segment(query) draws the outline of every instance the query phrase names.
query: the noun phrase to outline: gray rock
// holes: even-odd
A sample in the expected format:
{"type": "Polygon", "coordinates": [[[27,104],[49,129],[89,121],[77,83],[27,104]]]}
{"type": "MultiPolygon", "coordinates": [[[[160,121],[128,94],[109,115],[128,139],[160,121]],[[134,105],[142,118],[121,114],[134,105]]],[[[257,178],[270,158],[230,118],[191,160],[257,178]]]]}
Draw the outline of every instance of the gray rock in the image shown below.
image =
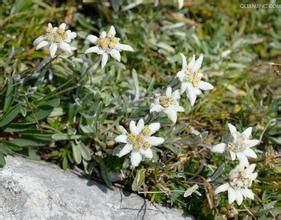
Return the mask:
{"type": "Polygon", "coordinates": [[[131,220],[135,219],[162,220],[193,219],[189,216],[184,215],[181,211],[154,205],[135,194],[126,195],[118,189],[111,190],[100,184],[78,176],[70,171],[65,171],[54,165],[45,162],[31,161],[26,159],[8,156],[7,159],[7,164],[4,168],[0,170],[0,219],[7,220],[42,220],[40,219],[65,220],[71,219],[80,220],[131,220]]]}

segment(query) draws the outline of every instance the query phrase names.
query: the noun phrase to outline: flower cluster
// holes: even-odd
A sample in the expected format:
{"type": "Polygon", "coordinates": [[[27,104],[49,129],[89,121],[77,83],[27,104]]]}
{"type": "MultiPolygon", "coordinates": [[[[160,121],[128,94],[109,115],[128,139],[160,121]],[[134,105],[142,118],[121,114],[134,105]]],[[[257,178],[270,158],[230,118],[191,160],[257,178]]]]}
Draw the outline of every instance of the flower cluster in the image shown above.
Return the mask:
{"type": "MultiPolygon", "coordinates": [[[[85,51],[86,54],[91,53],[96,53],[102,56],[101,63],[102,69],[106,64],[110,55],[115,59],[120,62],[121,58],[120,51],[134,51],[132,47],[128,45],[119,43],[120,39],[115,37],[116,33],[115,28],[111,25],[109,32],[102,31],[99,38],[93,35],[90,35],[86,38],[92,43],[97,45],[89,48],[85,51]]],[[[49,47],[50,56],[54,57],[58,48],[65,52],[70,53],[76,48],[71,47],[70,43],[78,35],[74,32],[69,31],[71,30],[66,30],[66,24],[62,23],[59,27],[53,27],[51,23],[49,23],[46,31],[45,35],[40,36],[32,43],[36,46],[36,50],[46,47],[49,47]]]]}
{"type": "Polygon", "coordinates": [[[45,47],[49,47],[49,52],[51,57],[54,57],[58,49],[59,49],[65,52],[70,53],[75,49],[70,44],[72,40],[76,38],[77,34],[74,32],[69,31],[71,30],[66,30],[66,25],[67,24],[63,23],[58,27],[53,27],[51,23],[49,23],[45,34],[41,36],[38,37],[33,43],[36,47],[37,50],[45,47]]]}
{"type": "Polygon", "coordinates": [[[87,38],[90,42],[96,45],[97,46],[91,47],[85,51],[86,54],[91,53],[95,53],[102,56],[102,60],[101,64],[102,68],[106,65],[109,57],[109,55],[115,59],[120,62],[121,57],[120,52],[123,51],[134,51],[132,47],[128,45],[119,43],[120,39],[116,37],[115,38],[116,33],[115,29],[112,25],[108,33],[104,31],[102,31],[99,37],[99,38],[93,35],[89,35],[87,38]]]}
{"type": "Polygon", "coordinates": [[[253,173],[256,165],[254,164],[249,165],[245,168],[243,165],[239,164],[237,167],[232,170],[229,174],[228,182],[216,188],[215,193],[217,194],[221,192],[228,191],[228,200],[229,204],[234,203],[232,202],[236,201],[238,205],[241,205],[243,198],[248,198],[253,200],[254,196],[253,192],[248,188],[252,186],[253,179],[254,181],[257,177],[257,173],[253,173]]]}
{"type": "Polygon", "coordinates": [[[236,156],[240,162],[242,166],[247,166],[249,165],[248,158],[257,158],[257,156],[255,152],[250,148],[257,145],[261,142],[260,141],[255,139],[251,140],[250,137],[251,137],[252,129],[251,127],[247,128],[244,132],[241,133],[237,131],[236,127],[229,123],[228,122],[228,127],[230,131],[231,137],[230,141],[226,143],[221,143],[216,145],[212,148],[212,152],[222,153],[226,151],[229,153],[231,160],[236,160],[236,156]]]}
{"type": "Polygon", "coordinates": [[[158,95],[157,96],[154,103],[151,104],[150,108],[150,112],[164,112],[173,123],[176,123],[177,119],[177,112],[184,112],[184,108],[181,106],[179,106],[179,102],[180,96],[179,91],[177,90],[173,92],[171,87],[168,87],[166,91],[166,94],[162,96],[158,95]]]}
{"type": "Polygon", "coordinates": [[[124,127],[120,126],[118,127],[122,134],[116,137],[114,141],[121,143],[125,143],[125,145],[122,149],[118,154],[119,158],[131,152],[131,163],[133,167],[138,166],[141,161],[143,156],[148,159],[153,159],[153,153],[151,147],[160,145],[164,142],[164,138],[152,136],[155,133],[160,129],[160,123],[152,123],[146,127],[144,124],[144,120],[140,119],[136,125],[136,121],[131,121],[129,127],[130,132],[128,133],[124,127]]]}
{"type": "MultiPolygon", "coordinates": [[[[165,95],[157,94],[154,101],[150,106],[150,113],[156,112],[158,113],[162,112],[166,114],[171,121],[175,124],[177,121],[177,113],[185,111],[183,107],[179,105],[180,96],[183,92],[187,91],[187,95],[190,101],[190,105],[194,105],[197,95],[201,94],[200,89],[204,90],[208,90],[213,89],[212,85],[200,79],[204,76],[203,75],[200,70],[202,64],[203,58],[202,54],[195,62],[195,55],[192,59],[188,65],[187,64],[186,59],[183,54],[180,54],[182,58],[182,70],[177,73],[177,77],[179,78],[181,85],[181,92],[178,90],[173,91],[173,90],[169,85],[166,90],[165,95]]],[[[147,156],[143,153],[144,147],[132,147],[136,145],[127,138],[125,142],[125,136],[121,136],[124,138],[120,140],[120,136],[119,135],[115,141],[121,143],[126,143],[124,147],[118,155],[120,157],[122,157],[133,149],[135,150],[131,155],[131,162],[133,167],[139,164],[142,158],[140,155],[144,155],[148,160],[153,158],[147,156]],[[136,156],[136,149],[140,153],[136,156]],[[129,146],[127,145],[129,141],[129,146]]],[[[139,142],[139,136],[136,136],[138,141],[137,143],[141,146],[143,146],[143,142],[139,142]]],[[[163,144],[164,138],[162,143],[158,142],[157,145],[163,144]]],[[[145,142],[150,146],[151,144],[149,142],[145,142]]],[[[131,123],[130,128],[131,132],[133,132],[131,128],[131,123]]],[[[157,130],[161,127],[159,123],[159,127],[157,130]]],[[[141,141],[143,136],[141,135],[141,141]]],[[[141,132],[140,130],[137,132],[141,132]]]]}
{"type": "Polygon", "coordinates": [[[249,165],[248,158],[257,158],[255,151],[251,148],[259,144],[260,142],[259,140],[251,139],[252,130],[251,126],[241,133],[237,131],[236,127],[229,123],[228,122],[228,127],[230,131],[230,140],[226,143],[221,143],[214,146],[211,150],[212,152],[221,153],[227,152],[231,160],[235,160],[237,158],[239,161],[239,165],[229,173],[229,182],[222,185],[217,188],[215,192],[218,193],[228,190],[228,200],[231,205],[235,200],[239,206],[243,202],[243,197],[246,198],[253,199],[254,197],[253,193],[249,188],[251,185],[253,180],[255,180],[257,176],[257,173],[253,173],[256,165],[254,164],[249,165]]]}
{"type": "MultiPolygon", "coordinates": [[[[227,182],[218,187],[215,191],[216,194],[223,192],[228,191],[228,200],[231,205],[235,200],[239,206],[245,198],[254,199],[254,194],[250,188],[253,182],[257,177],[257,173],[254,174],[255,164],[249,164],[249,158],[258,158],[255,152],[252,148],[260,143],[260,140],[251,139],[252,129],[251,127],[240,133],[233,125],[229,123],[230,136],[229,140],[212,147],[211,151],[217,153],[222,153],[226,152],[228,157],[233,161],[239,159],[239,165],[229,172],[227,182]]],[[[186,94],[191,106],[194,106],[197,98],[204,91],[208,91],[214,89],[213,85],[205,81],[203,73],[201,69],[203,58],[202,54],[196,59],[194,54],[188,64],[186,58],[181,52],[180,54],[182,61],[182,69],[175,75],[179,82],[174,88],[167,86],[166,91],[156,95],[154,100],[150,105],[150,113],[164,113],[174,125],[177,121],[177,113],[186,111],[180,104],[181,95],[186,94]]],[[[121,149],[117,154],[118,157],[122,157],[130,153],[130,159],[132,168],[138,167],[143,159],[152,160],[156,153],[154,147],[161,145],[165,142],[164,138],[153,136],[161,127],[159,122],[155,122],[145,125],[145,121],[142,118],[137,121],[130,121],[128,131],[122,126],[118,127],[121,134],[115,137],[115,142],[123,144],[121,149]]],[[[115,28],[111,26],[108,32],[102,31],[99,37],[90,34],[86,39],[95,45],[87,49],[84,54],[95,53],[101,56],[101,67],[104,68],[107,63],[110,56],[120,62],[121,58],[120,52],[125,51],[134,51],[132,47],[126,44],[122,44],[116,34],[115,28]]],[[[66,24],[62,23],[59,27],[54,27],[49,23],[45,34],[37,38],[34,42],[36,49],[49,48],[50,57],[55,57],[56,53],[58,49],[64,52],[71,53],[75,49],[71,45],[72,40],[76,38],[77,34],[66,29],[66,24]]],[[[189,195],[197,190],[198,185],[195,185],[190,189],[186,191],[185,196],[189,195]]],[[[180,7],[183,7],[183,1],[179,1],[180,7]]]]}
{"type": "Polygon", "coordinates": [[[188,65],[185,56],[182,54],[180,54],[182,58],[182,70],[177,73],[177,76],[181,83],[181,93],[187,92],[186,93],[186,94],[192,106],[193,106],[196,100],[197,95],[199,95],[202,93],[201,90],[209,90],[213,89],[213,86],[209,83],[202,80],[203,76],[203,75],[200,69],[202,64],[203,59],[203,55],[201,54],[199,58],[196,61],[194,55],[188,65]]]}

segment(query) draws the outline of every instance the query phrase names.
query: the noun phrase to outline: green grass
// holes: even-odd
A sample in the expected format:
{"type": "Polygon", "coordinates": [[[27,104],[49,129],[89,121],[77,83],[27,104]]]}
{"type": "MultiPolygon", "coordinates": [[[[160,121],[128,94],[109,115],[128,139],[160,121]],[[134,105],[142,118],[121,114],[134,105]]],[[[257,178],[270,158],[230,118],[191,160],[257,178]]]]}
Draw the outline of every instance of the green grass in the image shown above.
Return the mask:
{"type": "Polygon", "coordinates": [[[124,10],[129,3],[125,1],[113,1],[115,10],[97,1],[84,5],[73,2],[58,4],[39,1],[11,1],[4,1],[0,6],[0,147],[0,163],[4,165],[4,155],[17,154],[34,159],[42,159],[60,164],[64,169],[78,167],[85,170],[86,174],[109,185],[117,185],[129,190],[136,176],[146,177],[139,183],[135,183],[134,188],[147,193],[141,194],[153,201],[180,208],[202,219],[221,218],[234,208],[238,210],[240,216],[254,216],[260,219],[269,219],[280,213],[281,173],[280,159],[271,160],[268,152],[277,151],[281,143],[281,72],[280,62],[281,52],[281,24],[280,9],[242,9],[237,1],[187,3],[184,9],[178,10],[176,4],[161,4],[156,8],[148,1],[128,10],[124,10]],[[211,153],[203,145],[214,145],[227,136],[227,122],[234,124],[242,130],[250,126],[254,126],[254,137],[259,138],[262,134],[262,143],[258,148],[261,152],[256,162],[259,176],[253,187],[257,200],[244,202],[242,206],[228,206],[225,193],[215,197],[213,191],[222,177],[227,174],[234,164],[226,163],[223,171],[212,184],[206,181],[224,161],[223,156],[211,153]],[[203,72],[216,88],[198,99],[195,106],[191,107],[187,99],[182,98],[181,103],[187,111],[179,116],[177,124],[173,126],[165,116],[149,115],[149,105],[155,93],[164,90],[168,84],[176,85],[175,75],[182,68],[179,53],[185,54],[188,59],[193,55],[204,54],[203,72]],[[143,116],[147,122],[160,121],[163,127],[156,136],[165,137],[165,144],[157,149],[157,162],[144,161],[136,170],[130,170],[128,157],[119,158],[113,155],[117,146],[113,138],[119,134],[116,127],[120,124],[127,128],[129,120],[136,120],[143,116]],[[104,70],[91,68],[97,60],[97,55],[86,56],[82,53],[89,46],[85,39],[89,33],[97,35],[101,29],[105,29],[114,24],[123,43],[129,44],[135,49],[135,53],[123,52],[121,64],[111,59],[104,70]],[[48,22],[59,24],[66,21],[71,29],[79,34],[73,45],[79,49],[72,57],[60,57],[48,63],[47,52],[35,50],[31,42],[42,33],[48,22]],[[184,199],[183,192],[195,183],[199,184],[202,197],[195,194],[184,199]],[[110,176],[113,172],[118,174],[122,168],[126,178],[121,181],[111,181],[110,176]],[[134,101],[136,84],[140,87],[140,101],[134,101]],[[84,65],[73,60],[75,56],[85,59],[84,65]],[[81,158],[74,157],[76,148],[82,152],[81,158]],[[192,128],[198,130],[201,134],[197,136],[191,133],[192,128]]]}

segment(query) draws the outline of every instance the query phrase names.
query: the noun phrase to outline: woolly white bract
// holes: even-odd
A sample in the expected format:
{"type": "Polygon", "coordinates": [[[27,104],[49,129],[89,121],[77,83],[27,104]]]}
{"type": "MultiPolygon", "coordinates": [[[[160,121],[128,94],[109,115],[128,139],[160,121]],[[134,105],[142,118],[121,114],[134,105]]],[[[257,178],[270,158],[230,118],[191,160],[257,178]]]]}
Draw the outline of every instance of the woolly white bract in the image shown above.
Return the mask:
{"type": "Polygon", "coordinates": [[[261,142],[260,141],[255,139],[249,139],[251,138],[252,128],[250,127],[241,133],[237,131],[236,127],[229,123],[228,122],[228,127],[230,131],[231,137],[231,141],[228,143],[221,143],[214,146],[211,150],[212,152],[221,153],[228,151],[232,160],[236,160],[236,156],[240,162],[243,166],[247,166],[249,165],[248,158],[257,158],[257,156],[255,152],[250,148],[257,145],[261,142]]]}
{"type": "Polygon", "coordinates": [[[119,43],[120,39],[116,37],[115,38],[116,33],[115,29],[112,25],[108,33],[104,31],[102,31],[99,38],[93,35],[89,35],[87,38],[90,42],[96,45],[96,46],[88,48],[85,52],[86,54],[91,53],[95,53],[102,56],[101,64],[102,68],[106,65],[107,62],[110,54],[113,58],[120,62],[121,58],[120,52],[123,51],[134,51],[132,47],[128,45],[119,43]]]}
{"type": "Polygon", "coordinates": [[[49,23],[45,34],[41,36],[39,36],[33,43],[35,47],[36,45],[36,50],[46,47],[50,48],[49,49],[50,57],[54,57],[58,49],[68,53],[72,53],[72,52],[75,48],[71,47],[70,42],[78,35],[74,32],[69,31],[71,30],[66,30],[66,25],[67,24],[63,23],[58,27],[53,27],[51,23],[49,23]]]}
{"type": "MultiPolygon", "coordinates": [[[[178,9],[182,9],[184,6],[184,0],[178,0],[178,9]]],[[[154,6],[158,6],[159,4],[159,0],[153,0],[154,4],[154,6]]]]}
{"type": "Polygon", "coordinates": [[[130,132],[128,133],[124,127],[120,126],[118,127],[122,134],[116,137],[115,141],[119,143],[123,143],[126,145],[122,149],[116,156],[121,157],[131,152],[131,161],[132,167],[137,167],[140,163],[144,157],[148,159],[152,159],[153,155],[151,148],[153,146],[157,146],[163,143],[164,139],[160,137],[151,136],[160,129],[160,123],[152,123],[146,127],[144,124],[144,120],[140,119],[136,125],[135,121],[130,121],[129,128],[130,132]]]}
{"type": "Polygon", "coordinates": [[[178,9],[180,9],[184,7],[184,0],[178,0],[178,9]]]}
{"type": "Polygon", "coordinates": [[[175,90],[173,93],[171,87],[168,87],[166,90],[166,95],[164,96],[160,96],[158,95],[155,100],[154,103],[151,104],[150,108],[150,112],[164,112],[173,123],[176,123],[177,119],[177,112],[184,112],[184,108],[181,106],[179,106],[179,104],[180,94],[178,90],[175,90]]]}
{"type": "Polygon", "coordinates": [[[252,190],[248,188],[251,187],[252,183],[257,177],[257,173],[253,173],[256,165],[252,164],[245,168],[243,167],[245,166],[239,165],[237,167],[230,171],[229,176],[229,181],[218,187],[215,191],[216,194],[226,191],[228,191],[228,200],[229,204],[234,203],[232,202],[236,201],[238,205],[241,205],[244,197],[245,198],[254,199],[254,195],[252,191],[252,190]]]}
{"type": "Polygon", "coordinates": [[[196,100],[197,96],[201,94],[201,90],[210,90],[214,88],[211,84],[200,79],[204,78],[202,72],[201,74],[200,68],[202,64],[203,59],[203,55],[201,54],[199,58],[196,61],[194,54],[189,64],[187,64],[186,57],[182,54],[180,54],[182,58],[182,70],[177,73],[177,76],[181,83],[181,93],[187,92],[186,93],[186,94],[192,106],[193,106],[196,100]]]}

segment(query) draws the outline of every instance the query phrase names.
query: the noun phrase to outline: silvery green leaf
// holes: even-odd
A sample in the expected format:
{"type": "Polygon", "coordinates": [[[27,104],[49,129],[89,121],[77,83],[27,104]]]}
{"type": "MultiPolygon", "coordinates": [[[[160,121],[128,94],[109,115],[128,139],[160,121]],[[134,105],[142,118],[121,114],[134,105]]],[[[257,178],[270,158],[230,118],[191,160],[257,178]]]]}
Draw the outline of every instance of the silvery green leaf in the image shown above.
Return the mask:
{"type": "Polygon", "coordinates": [[[184,194],[184,197],[187,197],[193,194],[199,187],[196,183],[195,185],[194,185],[186,190],[184,194]]]}
{"type": "Polygon", "coordinates": [[[132,184],[132,190],[134,191],[138,191],[143,184],[144,184],[145,180],[145,169],[141,169],[139,170],[138,170],[136,175],[132,184]]]}
{"type": "Polygon", "coordinates": [[[82,158],[81,154],[80,147],[79,145],[74,143],[73,141],[71,144],[72,145],[72,149],[73,157],[76,163],[79,164],[81,163],[82,158]]]}
{"type": "Polygon", "coordinates": [[[225,163],[222,163],[215,171],[211,177],[207,179],[209,180],[207,181],[211,181],[209,182],[216,180],[223,172],[225,167],[225,163]]]}
{"type": "Polygon", "coordinates": [[[157,47],[161,48],[169,52],[174,53],[175,52],[174,48],[169,45],[168,44],[163,42],[159,42],[158,44],[157,42],[157,47]]]}
{"type": "Polygon", "coordinates": [[[82,156],[84,160],[90,160],[91,158],[91,154],[90,150],[87,146],[83,145],[85,144],[81,142],[77,143],[80,145],[80,150],[81,156],[82,156]]]}
{"type": "Polygon", "coordinates": [[[52,139],[57,141],[62,140],[75,140],[80,138],[82,136],[78,135],[70,135],[62,133],[58,133],[53,135],[52,134],[52,139]]]}

